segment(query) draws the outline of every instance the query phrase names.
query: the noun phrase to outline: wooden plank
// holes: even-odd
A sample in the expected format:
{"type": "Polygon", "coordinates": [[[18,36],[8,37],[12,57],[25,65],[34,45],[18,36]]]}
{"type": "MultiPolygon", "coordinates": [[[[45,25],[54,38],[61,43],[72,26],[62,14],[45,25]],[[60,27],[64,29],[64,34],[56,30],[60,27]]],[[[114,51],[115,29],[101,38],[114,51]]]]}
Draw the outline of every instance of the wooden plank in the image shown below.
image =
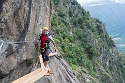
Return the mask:
{"type": "MultiPolygon", "coordinates": [[[[45,70],[44,69],[45,67],[43,63],[42,55],[39,56],[39,57],[41,65],[41,68],[39,68],[36,70],[18,79],[10,83],[32,83],[36,81],[42,77],[42,76],[46,75],[50,75],[50,71],[51,73],[50,69],[51,68],[49,68],[45,70]]],[[[57,55],[57,52],[53,53],[50,53],[49,56],[57,55]]]]}
{"type": "Polygon", "coordinates": [[[52,52],[48,55],[51,56],[57,55],[57,52],[53,53],[52,52]]]}
{"type": "Polygon", "coordinates": [[[28,79],[23,83],[33,83],[45,75],[48,71],[49,70],[44,70],[40,72],[29,79],[28,79]]]}
{"type": "Polygon", "coordinates": [[[36,70],[18,79],[12,82],[13,83],[32,83],[36,81],[43,76],[47,74],[47,75],[51,75],[48,73],[50,73],[50,69],[48,68],[45,72],[44,67],[45,69],[43,62],[42,56],[40,55],[39,57],[41,65],[41,68],[39,68],[36,70]],[[42,71],[42,69],[43,69],[43,70],[42,71]]]}
{"type": "Polygon", "coordinates": [[[36,81],[45,75],[50,75],[49,71],[50,71],[49,67],[47,70],[43,70],[40,68],[36,70],[18,79],[10,83],[32,83],[36,81]]]}
{"type": "Polygon", "coordinates": [[[22,77],[18,79],[11,83],[22,83],[29,78],[30,78],[34,75],[37,74],[43,70],[40,68],[36,70],[22,77]]]}

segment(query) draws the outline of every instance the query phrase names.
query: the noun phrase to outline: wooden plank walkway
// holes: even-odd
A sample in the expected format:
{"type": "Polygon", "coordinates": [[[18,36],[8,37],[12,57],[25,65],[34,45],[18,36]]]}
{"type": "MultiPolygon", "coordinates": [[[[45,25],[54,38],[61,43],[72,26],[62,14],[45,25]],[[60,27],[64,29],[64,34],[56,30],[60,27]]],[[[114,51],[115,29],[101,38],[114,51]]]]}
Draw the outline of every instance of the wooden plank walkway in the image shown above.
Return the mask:
{"type": "MultiPolygon", "coordinates": [[[[32,72],[24,76],[23,76],[20,78],[10,83],[33,83],[42,77],[46,75],[50,75],[50,70],[48,67],[45,71],[44,68],[45,68],[43,63],[42,56],[39,56],[40,61],[41,65],[41,68],[39,68],[32,72]]],[[[53,53],[50,53],[49,56],[52,56],[57,55],[57,52],[53,53]]]]}

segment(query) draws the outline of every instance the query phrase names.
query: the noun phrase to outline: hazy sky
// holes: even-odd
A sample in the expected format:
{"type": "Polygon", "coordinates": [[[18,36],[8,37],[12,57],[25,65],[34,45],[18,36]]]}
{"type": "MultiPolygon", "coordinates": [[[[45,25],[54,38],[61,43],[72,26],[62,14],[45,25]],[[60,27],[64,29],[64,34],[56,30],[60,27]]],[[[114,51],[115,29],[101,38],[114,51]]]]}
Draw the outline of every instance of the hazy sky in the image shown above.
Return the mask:
{"type": "Polygon", "coordinates": [[[77,0],[80,4],[84,5],[91,2],[100,2],[102,0],[77,0]]]}
{"type": "Polygon", "coordinates": [[[90,3],[94,3],[93,5],[95,5],[95,2],[97,4],[99,5],[106,4],[106,1],[110,1],[116,3],[118,3],[125,4],[125,0],[76,0],[83,6],[84,6],[90,3]]]}

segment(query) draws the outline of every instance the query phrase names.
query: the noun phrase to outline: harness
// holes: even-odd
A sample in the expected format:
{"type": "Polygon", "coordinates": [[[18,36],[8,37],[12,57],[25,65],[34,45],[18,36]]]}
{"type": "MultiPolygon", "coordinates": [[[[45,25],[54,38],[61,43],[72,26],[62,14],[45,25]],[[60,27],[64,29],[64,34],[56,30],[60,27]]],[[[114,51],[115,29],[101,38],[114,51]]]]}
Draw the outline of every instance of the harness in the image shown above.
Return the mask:
{"type": "Polygon", "coordinates": [[[39,40],[41,41],[40,51],[43,52],[47,51],[46,50],[49,46],[49,40],[48,35],[45,35],[43,34],[41,35],[39,40]]]}

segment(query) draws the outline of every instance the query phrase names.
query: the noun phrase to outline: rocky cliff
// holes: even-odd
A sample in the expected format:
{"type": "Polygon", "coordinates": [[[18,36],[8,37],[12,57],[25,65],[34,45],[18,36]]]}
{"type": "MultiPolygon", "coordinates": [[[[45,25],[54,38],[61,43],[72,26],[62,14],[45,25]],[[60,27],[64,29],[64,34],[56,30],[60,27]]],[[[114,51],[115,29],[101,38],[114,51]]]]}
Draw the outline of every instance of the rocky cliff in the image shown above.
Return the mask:
{"type": "MultiPolygon", "coordinates": [[[[49,27],[50,25],[49,18],[50,20],[50,1],[48,0],[0,0],[0,83],[9,83],[25,75],[33,70],[34,70],[34,65],[36,62],[36,58],[38,58],[38,54],[34,44],[33,43],[33,42],[41,32],[41,28],[44,26],[45,26],[49,27]]],[[[52,74],[48,77],[44,77],[36,82],[37,83],[72,83],[79,83],[78,79],[75,77],[72,71],[72,70],[63,58],[57,59],[56,57],[52,57],[49,64],[52,72],[54,74],[52,74]]]]}

